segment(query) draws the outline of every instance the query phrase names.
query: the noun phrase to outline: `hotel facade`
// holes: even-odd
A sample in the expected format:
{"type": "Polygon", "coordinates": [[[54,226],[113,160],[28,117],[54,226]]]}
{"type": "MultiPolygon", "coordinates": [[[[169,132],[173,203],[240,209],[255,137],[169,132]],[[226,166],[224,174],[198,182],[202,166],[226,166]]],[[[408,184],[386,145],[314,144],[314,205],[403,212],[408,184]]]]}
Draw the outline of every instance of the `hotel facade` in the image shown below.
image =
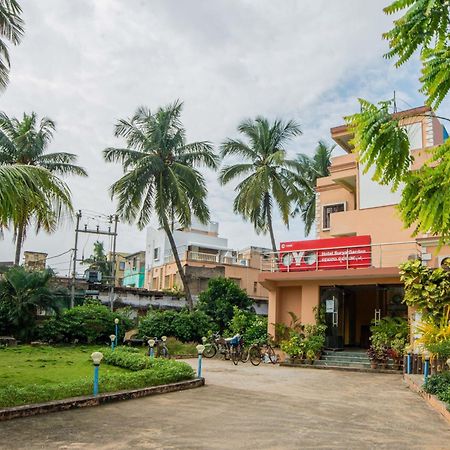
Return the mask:
{"type": "MultiPolygon", "coordinates": [[[[398,265],[410,259],[420,258],[429,267],[439,267],[442,260],[450,255],[450,249],[447,245],[438,250],[437,237],[422,234],[412,238],[413,230],[404,228],[396,208],[401,196],[401,187],[393,193],[389,186],[382,186],[372,180],[373,172],[364,173],[350,143],[352,137],[347,127],[343,125],[331,129],[331,137],[344,152],[341,156],[333,157],[329,176],[317,180],[316,191],[316,239],[301,241],[280,243],[279,253],[264,261],[259,281],[268,292],[269,299],[268,310],[269,333],[275,334],[275,323],[290,323],[290,311],[301,318],[302,323],[314,323],[316,308],[324,308],[327,325],[327,347],[337,349],[348,347],[368,348],[369,344],[371,320],[387,316],[400,316],[416,320],[412,310],[402,303],[403,287],[400,279],[398,265]]],[[[418,169],[429,157],[428,152],[430,148],[441,144],[449,137],[446,131],[429,107],[419,107],[396,114],[410,139],[410,150],[414,160],[412,169],[418,169]]]]}

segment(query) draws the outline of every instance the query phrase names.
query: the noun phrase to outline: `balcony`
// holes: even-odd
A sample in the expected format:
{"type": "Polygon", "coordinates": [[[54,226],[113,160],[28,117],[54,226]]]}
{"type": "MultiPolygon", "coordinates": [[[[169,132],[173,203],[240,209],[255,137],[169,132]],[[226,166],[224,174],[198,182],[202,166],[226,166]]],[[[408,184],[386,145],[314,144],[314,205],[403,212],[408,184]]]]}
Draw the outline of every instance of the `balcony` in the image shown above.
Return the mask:
{"type": "Polygon", "coordinates": [[[263,272],[296,272],[356,269],[361,268],[390,268],[395,267],[409,259],[418,258],[421,256],[421,249],[419,244],[415,241],[408,241],[406,242],[397,242],[372,244],[351,246],[308,249],[303,251],[282,251],[270,254],[267,258],[262,260],[260,270],[263,272]]]}

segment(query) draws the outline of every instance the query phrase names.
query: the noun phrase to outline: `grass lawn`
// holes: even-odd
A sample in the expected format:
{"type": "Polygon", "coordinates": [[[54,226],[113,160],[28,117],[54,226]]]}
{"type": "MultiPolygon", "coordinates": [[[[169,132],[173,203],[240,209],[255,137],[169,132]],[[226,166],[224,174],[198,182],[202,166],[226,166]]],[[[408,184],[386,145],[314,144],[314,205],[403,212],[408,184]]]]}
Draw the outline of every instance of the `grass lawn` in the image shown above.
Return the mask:
{"type": "Polygon", "coordinates": [[[45,346],[33,347],[25,345],[11,348],[0,347],[0,407],[28,404],[92,394],[93,386],[93,364],[90,356],[93,351],[102,351],[106,355],[100,367],[99,388],[100,392],[111,392],[126,389],[134,389],[192,379],[196,374],[187,363],[159,358],[151,359],[145,356],[146,348],[142,347],[137,353],[130,353],[130,349],[121,347],[112,352],[108,348],[100,345],[56,346],[45,346]]]}
{"type": "MultiPolygon", "coordinates": [[[[34,347],[22,345],[17,347],[0,348],[0,387],[13,386],[22,387],[34,384],[42,385],[47,384],[54,384],[93,376],[93,365],[90,356],[93,351],[101,350],[102,346],[46,346],[34,347]]],[[[129,371],[118,367],[101,364],[102,373],[124,373],[129,371]]]]}

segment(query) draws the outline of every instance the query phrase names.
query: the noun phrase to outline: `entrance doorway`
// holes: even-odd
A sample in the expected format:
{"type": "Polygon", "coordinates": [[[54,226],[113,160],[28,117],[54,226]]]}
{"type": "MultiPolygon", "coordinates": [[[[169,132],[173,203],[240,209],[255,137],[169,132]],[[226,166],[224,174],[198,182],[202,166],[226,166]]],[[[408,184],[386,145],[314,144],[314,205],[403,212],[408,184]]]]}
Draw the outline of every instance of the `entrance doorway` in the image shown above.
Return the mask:
{"type": "Polygon", "coordinates": [[[385,316],[398,317],[407,317],[407,306],[402,303],[403,297],[403,287],[399,285],[355,285],[353,286],[323,286],[320,290],[320,303],[325,313],[327,329],[326,334],[326,348],[338,350],[350,347],[368,348],[370,344],[370,327],[373,320],[378,320],[385,316]]]}

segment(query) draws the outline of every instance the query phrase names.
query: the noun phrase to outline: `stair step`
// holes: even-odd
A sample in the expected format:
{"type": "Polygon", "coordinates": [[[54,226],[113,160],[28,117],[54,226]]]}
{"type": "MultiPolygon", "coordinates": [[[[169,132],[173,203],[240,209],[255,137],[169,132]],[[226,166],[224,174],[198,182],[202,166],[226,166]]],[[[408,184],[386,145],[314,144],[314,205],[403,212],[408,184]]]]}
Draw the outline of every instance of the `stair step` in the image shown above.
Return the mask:
{"type": "Polygon", "coordinates": [[[365,362],[358,362],[342,360],[335,360],[331,361],[321,360],[316,360],[315,362],[314,360],[314,365],[323,366],[338,366],[353,367],[365,367],[370,368],[370,363],[369,361],[365,362]]]}
{"type": "Polygon", "coordinates": [[[322,355],[322,359],[330,359],[328,360],[340,359],[359,360],[368,361],[369,359],[367,355],[356,356],[344,355],[337,354],[333,355],[322,355]]]}

